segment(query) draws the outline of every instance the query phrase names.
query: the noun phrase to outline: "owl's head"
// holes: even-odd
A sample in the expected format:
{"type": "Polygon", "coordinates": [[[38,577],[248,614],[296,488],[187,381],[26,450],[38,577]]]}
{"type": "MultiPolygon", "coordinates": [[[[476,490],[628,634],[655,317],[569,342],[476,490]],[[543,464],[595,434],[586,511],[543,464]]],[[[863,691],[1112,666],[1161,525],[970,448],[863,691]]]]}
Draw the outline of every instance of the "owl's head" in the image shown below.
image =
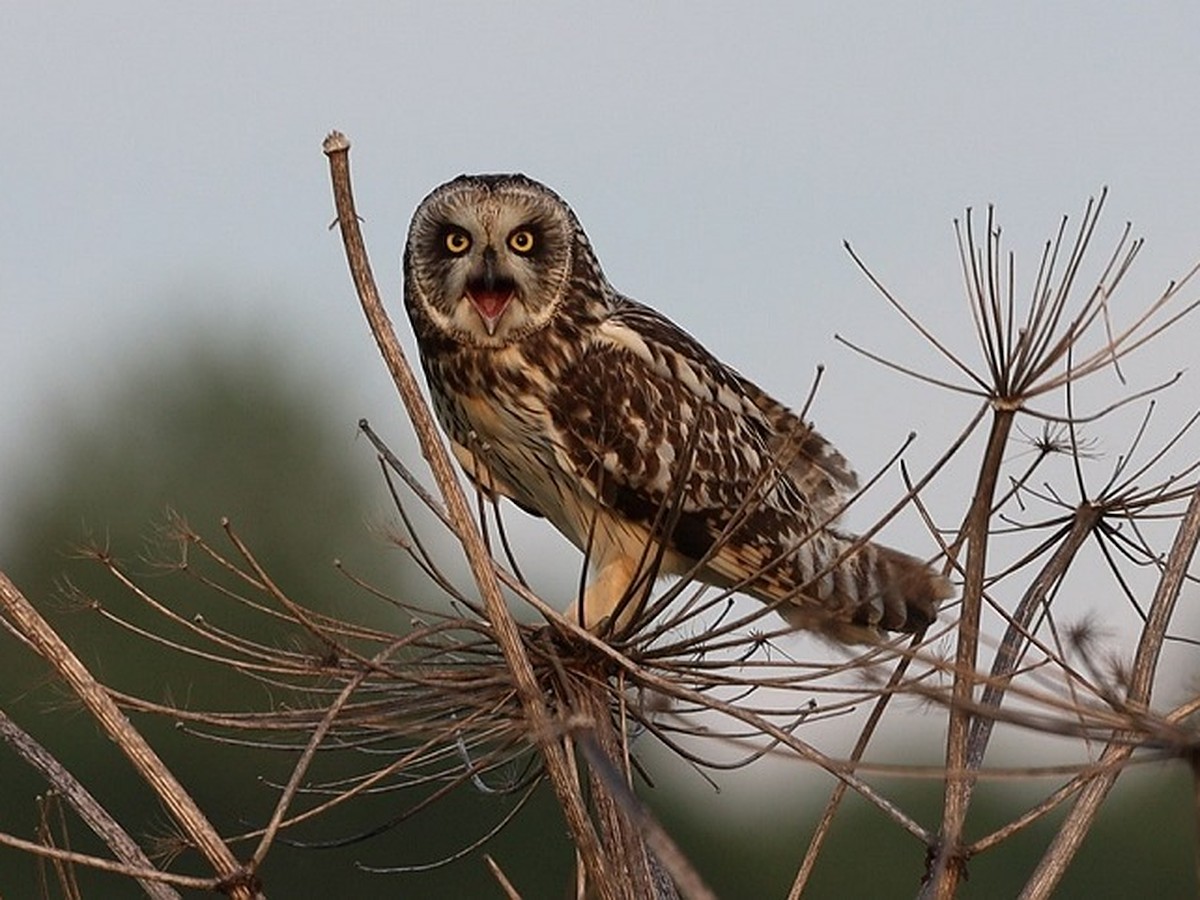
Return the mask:
{"type": "Polygon", "coordinates": [[[549,323],[563,302],[575,263],[581,253],[591,262],[590,252],[577,219],[564,201],[549,188],[522,175],[463,175],[435,189],[417,208],[410,227],[405,254],[405,298],[411,317],[425,319],[427,324],[454,341],[484,347],[500,347],[517,341],[549,323]]]}

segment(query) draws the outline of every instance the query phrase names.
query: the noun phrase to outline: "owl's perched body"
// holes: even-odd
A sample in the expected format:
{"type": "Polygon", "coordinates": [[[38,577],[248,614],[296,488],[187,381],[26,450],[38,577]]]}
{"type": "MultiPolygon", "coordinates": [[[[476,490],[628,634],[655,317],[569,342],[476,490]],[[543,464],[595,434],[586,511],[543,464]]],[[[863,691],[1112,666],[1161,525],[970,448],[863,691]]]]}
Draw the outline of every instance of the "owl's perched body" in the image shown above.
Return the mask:
{"type": "Polygon", "coordinates": [[[938,601],[950,595],[948,583],[912,557],[837,531],[836,516],[858,481],[841,455],[807,423],[720,361],[667,318],[613,290],[604,276],[580,224],[566,203],[548,188],[521,175],[461,176],[431,192],[414,214],[405,253],[405,304],[414,328],[437,415],[462,466],[478,486],[545,517],[588,555],[596,574],[576,615],[591,628],[617,613],[623,622],[646,594],[646,573],[664,544],[660,573],[692,572],[702,581],[737,589],[774,604],[790,623],[847,640],[868,639],[880,630],[917,631],[935,618],[938,601]]]}

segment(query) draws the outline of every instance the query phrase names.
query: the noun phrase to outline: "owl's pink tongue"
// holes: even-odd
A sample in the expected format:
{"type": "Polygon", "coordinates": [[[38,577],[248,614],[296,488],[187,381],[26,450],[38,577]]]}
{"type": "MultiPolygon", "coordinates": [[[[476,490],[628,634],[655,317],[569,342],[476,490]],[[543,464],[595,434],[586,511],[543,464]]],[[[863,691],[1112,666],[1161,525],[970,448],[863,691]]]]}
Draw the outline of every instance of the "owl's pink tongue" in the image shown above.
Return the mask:
{"type": "Polygon", "coordinates": [[[499,291],[479,290],[468,291],[469,298],[483,320],[489,334],[494,332],[496,324],[505,311],[513,296],[512,291],[506,290],[499,291]]]}

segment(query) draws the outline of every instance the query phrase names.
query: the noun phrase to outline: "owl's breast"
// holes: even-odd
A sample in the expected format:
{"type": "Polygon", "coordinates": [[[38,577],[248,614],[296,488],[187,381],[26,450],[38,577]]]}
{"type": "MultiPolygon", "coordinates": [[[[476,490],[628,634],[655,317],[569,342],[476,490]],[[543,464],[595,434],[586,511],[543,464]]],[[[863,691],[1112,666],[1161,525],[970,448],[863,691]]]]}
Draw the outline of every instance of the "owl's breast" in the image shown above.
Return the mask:
{"type": "Polygon", "coordinates": [[[550,389],[547,379],[529,365],[517,347],[495,351],[484,351],[468,348],[427,361],[427,371],[437,413],[443,425],[455,440],[461,443],[471,440],[499,448],[526,441],[545,427],[550,389]]]}
{"type": "Polygon", "coordinates": [[[459,461],[475,481],[488,490],[506,495],[559,524],[557,513],[571,490],[571,479],[563,476],[560,446],[550,410],[554,389],[545,369],[527,359],[518,347],[484,353],[470,351],[425,360],[437,418],[455,445],[459,461]]]}

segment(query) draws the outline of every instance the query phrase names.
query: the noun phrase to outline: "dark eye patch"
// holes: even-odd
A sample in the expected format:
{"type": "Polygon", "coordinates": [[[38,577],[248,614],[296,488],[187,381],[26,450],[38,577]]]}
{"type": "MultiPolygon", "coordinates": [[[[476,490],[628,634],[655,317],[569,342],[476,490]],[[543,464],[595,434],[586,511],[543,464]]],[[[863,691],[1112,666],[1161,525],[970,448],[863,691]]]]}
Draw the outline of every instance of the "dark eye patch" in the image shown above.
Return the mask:
{"type": "Polygon", "coordinates": [[[521,255],[530,258],[536,258],[544,255],[546,250],[545,241],[545,228],[537,221],[532,221],[519,225],[510,232],[507,240],[510,247],[521,255]],[[531,238],[528,249],[524,249],[513,241],[517,236],[525,233],[531,238]]]}
{"type": "Polygon", "coordinates": [[[452,223],[445,223],[436,230],[430,244],[433,254],[437,257],[448,259],[456,258],[464,254],[470,247],[472,243],[471,235],[467,229],[452,223]]]}

